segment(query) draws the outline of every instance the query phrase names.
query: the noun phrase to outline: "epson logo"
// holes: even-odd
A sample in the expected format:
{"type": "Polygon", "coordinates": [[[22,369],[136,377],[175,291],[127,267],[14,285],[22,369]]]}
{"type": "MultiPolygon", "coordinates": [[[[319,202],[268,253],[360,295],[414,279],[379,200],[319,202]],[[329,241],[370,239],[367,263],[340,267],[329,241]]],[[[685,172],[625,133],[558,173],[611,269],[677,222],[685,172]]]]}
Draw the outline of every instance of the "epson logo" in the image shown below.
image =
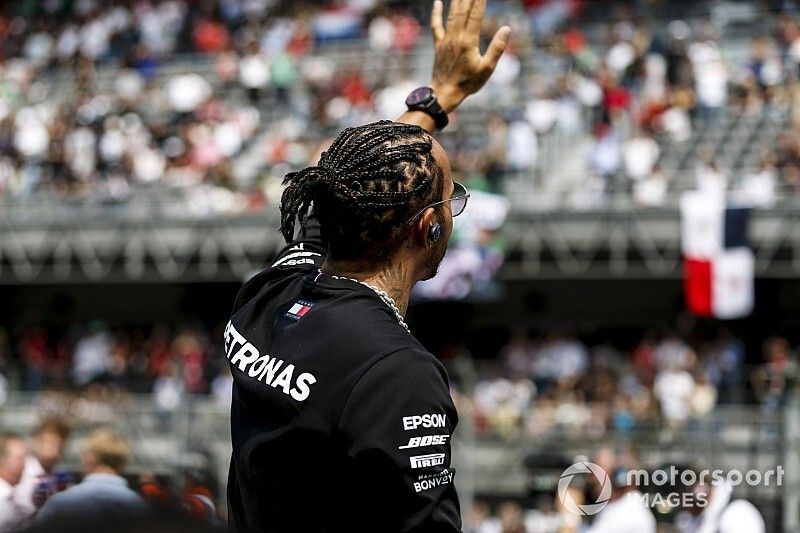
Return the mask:
{"type": "Polygon", "coordinates": [[[412,469],[424,468],[443,465],[445,460],[445,453],[436,453],[434,454],[430,454],[410,457],[410,464],[412,469]]]}
{"type": "Polygon", "coordinates": [[[408,444],[399,447],[398,449],[405,449],[423,447],[441,445],[445,445],[450,435],[427,435],[422,437],[414,437],[410,438],[408,444]]]}
{"type": "Polygon", "coordinates": [[[422,415],[418,415],[403,417],[403,426],[405,431],[416,429],[419,427],[428,428],[438,428],[446,426],[446,414],[424,414],[422,415]]]}

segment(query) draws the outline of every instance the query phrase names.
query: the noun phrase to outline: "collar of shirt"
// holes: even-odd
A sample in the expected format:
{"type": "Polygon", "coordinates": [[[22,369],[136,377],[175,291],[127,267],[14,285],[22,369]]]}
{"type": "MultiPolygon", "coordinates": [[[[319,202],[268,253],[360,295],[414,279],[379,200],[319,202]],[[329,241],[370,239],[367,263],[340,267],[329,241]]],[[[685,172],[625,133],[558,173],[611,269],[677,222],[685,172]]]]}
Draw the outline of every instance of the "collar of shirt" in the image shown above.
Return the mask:
{"type": "Polygon", "coordinates": [[[92,483],[127,487],[128,483],[126,479],[119,475],[103,473],[93,473],[85,476],[82,483],[92,483]]]}
{"type": "Polygon", "coordinates": [[[47,475],[46,472],[37,458],[31,454],[25,459],[25,466],[23,471],[22,480],[25,481],[33,479],[37,480],[47,475]]]}
{"type": "Polygon", "coordinates": [[[2,478],[0,478],[0,500],[4,500],[9,499],[13,492],[13,486],[9,482],[2,478]]]}

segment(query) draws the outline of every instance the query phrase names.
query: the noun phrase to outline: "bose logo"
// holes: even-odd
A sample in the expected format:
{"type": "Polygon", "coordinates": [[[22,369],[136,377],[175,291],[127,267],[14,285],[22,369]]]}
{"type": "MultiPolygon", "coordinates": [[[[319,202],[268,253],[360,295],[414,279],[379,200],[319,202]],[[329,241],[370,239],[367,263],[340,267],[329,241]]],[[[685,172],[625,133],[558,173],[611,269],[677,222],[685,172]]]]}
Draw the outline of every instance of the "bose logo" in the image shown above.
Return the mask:
{"type": "Polygon", "coordinates": [[[446,426],[446,414],[425,414],[421,415],[403,417],[403,426],[405,431],[416,429],[419,427],[428,428],[438,428],[446,426]]]}
{"type": "Polygon", "coordinates": [[[408,444],[400,447],[397,449],[405,449],[441,445],[445,445],[450,435],[427,435],[422,437],[414,437],[410,438],[408,444]]]}
{"type": "Polygon", "coordinates": [[[416,469],[442,465],[444,464],[445,457],[445,453],[437,453],[431,454],[410,457],[410,464],[412,469],[416,469]]]}

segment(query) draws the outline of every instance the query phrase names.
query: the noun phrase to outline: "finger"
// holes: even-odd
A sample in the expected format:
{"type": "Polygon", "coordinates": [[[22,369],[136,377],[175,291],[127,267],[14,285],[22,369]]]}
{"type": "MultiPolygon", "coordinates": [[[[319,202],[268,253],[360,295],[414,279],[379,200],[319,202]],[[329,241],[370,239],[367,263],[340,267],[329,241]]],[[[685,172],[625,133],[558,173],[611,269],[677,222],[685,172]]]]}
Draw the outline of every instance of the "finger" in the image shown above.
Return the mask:
{"type": "Polygon", "coordinates": [[[451,0],[448,10],[446,27],[448,31],[455,29],[461,30],[464,26],[469,13],[469,0],[451,0]]]}
{"type": "Polygon", "coordinates": [[[466,27],[469,32],[479,32],[482,23],[485,10],[486,0],[472,0],[470,4],[469,11],[466,22],[466,27]]]}
{"type": "Polygon", "coordinates": [[[499,60],[506,48],[510,38],[511,32],[511,28],[507,26],[502,26],[494,35],[483,57],[484,68],[489,69],[490,72],[494,70],[499,60]]]}
{"type": "Polygon", "coordinates": [[[435,0],[433,5],[431,19],[431,28],[435,46],[444,38],[445,32],[443,24],[443,4],[442,0],[435,0]]]}

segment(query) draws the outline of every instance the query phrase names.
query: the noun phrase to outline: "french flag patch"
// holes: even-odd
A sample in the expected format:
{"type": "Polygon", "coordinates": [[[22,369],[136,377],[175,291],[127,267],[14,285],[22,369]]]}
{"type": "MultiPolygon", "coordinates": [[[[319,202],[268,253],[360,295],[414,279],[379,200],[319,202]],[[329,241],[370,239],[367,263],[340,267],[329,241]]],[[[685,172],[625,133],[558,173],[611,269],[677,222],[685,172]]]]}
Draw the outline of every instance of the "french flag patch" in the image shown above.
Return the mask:
{"type": "Polygon", "coordinates": [[[294,320],[298,320],[304,316],[310,310],[313,305],[314,304],[306,301],[299,300],[290,307],[285,316],[294,320]]]}

